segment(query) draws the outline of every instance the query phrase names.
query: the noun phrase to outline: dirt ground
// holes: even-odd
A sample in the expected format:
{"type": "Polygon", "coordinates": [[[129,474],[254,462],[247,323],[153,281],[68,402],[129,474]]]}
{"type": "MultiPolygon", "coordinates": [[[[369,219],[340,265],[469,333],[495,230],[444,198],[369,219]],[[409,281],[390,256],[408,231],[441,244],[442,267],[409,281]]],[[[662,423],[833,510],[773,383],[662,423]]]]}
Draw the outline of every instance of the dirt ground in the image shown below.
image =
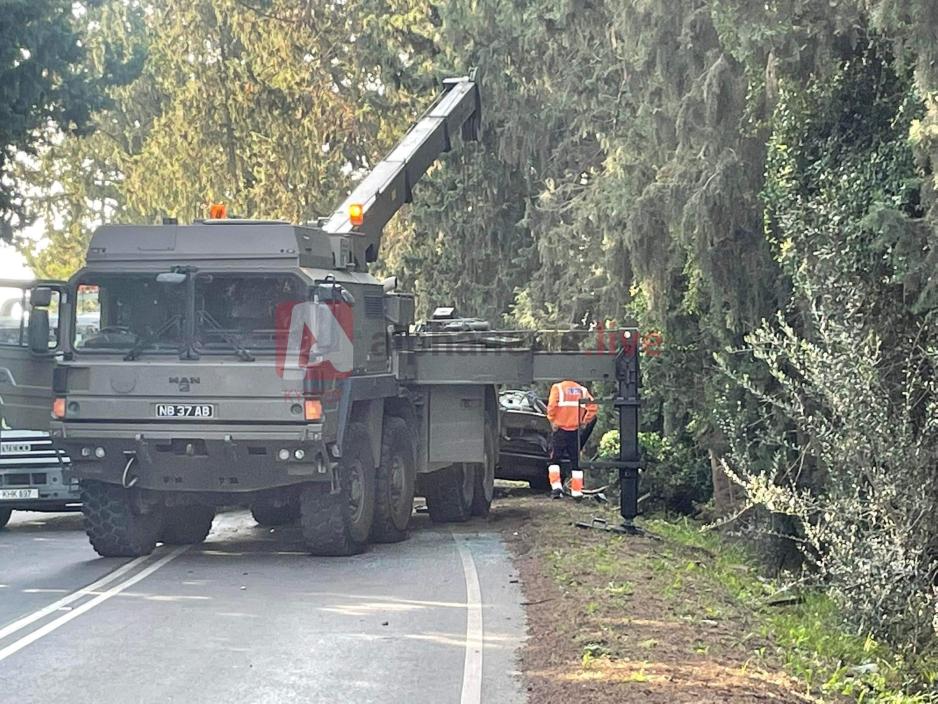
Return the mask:
{"type": "Polygon", "coordinates": [[[707,574],[707,552],[665,540],[618,535],[575,527],[572,523],[600,516],[617,523],[614,507],[593,502],[576,504],[571,500],[551,501],[546,495],[519,488],[501,488],[492,516],[514,554],[525,597],[529,637],[522,653],[522,668],[531,702],[538,704],[602,703],[704,703],[796,702],[815,701],[773,661],[774,648],[759,632],[752,614],[707,574]]]}

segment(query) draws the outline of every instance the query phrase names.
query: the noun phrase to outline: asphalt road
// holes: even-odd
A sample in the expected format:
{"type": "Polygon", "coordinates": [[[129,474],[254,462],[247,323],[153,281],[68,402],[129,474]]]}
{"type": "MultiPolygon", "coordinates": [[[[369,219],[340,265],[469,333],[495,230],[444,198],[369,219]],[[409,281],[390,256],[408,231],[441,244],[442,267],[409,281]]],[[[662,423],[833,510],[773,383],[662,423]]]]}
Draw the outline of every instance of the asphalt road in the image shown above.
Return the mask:
{"type": "Polygon", "coordinates": [[[313,558],[303,553],[296,526],[272,530],[258,527],[246,512],[218,515],[208,542],[188,549],[161,546],[149,557],[132,560],[98,558],[86,541],[79,514],[18,513],[0,536],[0,702],[94,704],[138,702],[233,703],[351,702],[470,704],[514,704],[526,700],[516,674],[516,652],[523,635],[523,611],[515,572],[499,538],[482,520],[451,529],[434,526],[419,514],[410,540],[394,545],[380,545],[354,558],[313,558]]]}

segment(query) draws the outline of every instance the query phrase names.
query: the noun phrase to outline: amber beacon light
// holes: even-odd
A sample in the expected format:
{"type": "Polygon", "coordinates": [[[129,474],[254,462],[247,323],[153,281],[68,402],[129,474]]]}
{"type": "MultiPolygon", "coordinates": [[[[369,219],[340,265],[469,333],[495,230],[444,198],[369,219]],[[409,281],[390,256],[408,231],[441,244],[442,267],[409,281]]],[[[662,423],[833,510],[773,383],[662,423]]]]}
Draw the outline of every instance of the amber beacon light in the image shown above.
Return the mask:
{"type": "Polygon", "coordinates": [[[362,205],[357,203],[349,205],[349,219],[352,226],[362,226],[364,219],[364,210],[362,205]]]}

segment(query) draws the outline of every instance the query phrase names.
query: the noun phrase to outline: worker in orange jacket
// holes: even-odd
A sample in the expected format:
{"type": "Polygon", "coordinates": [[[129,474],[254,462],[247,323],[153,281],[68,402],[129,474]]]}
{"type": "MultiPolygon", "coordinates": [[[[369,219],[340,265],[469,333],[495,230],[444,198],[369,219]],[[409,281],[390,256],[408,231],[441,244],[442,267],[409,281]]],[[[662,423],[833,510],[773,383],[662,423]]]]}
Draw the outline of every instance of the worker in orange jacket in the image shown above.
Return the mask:
{"type": "Polygon", "coordinates": [[[572,478],[572,493],[576,499],[582,496],[582,476],[578,463],[580,450],[588,439],[596,422],[596,407],[588,389],[575,381],[565,380],[554,384],[551,388],[547,410],[547,416],[552,428],[549,474],[551,485],[551,494],[553,498],[563,498],[562,480],[572,478]]]}

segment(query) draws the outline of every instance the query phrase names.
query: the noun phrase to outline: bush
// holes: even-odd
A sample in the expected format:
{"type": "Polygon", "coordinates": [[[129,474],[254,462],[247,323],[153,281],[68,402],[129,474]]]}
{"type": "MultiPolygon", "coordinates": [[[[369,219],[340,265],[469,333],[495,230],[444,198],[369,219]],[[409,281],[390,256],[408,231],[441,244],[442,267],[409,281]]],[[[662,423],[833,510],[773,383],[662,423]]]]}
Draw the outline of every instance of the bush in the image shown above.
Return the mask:
{"type": "MultiPolygon", "coordinates": [[[[781,410],[791,426],[779,428],[767,414],[755,438],[742,427],[739,414],[722,417],[722,427],[732,446],[724,469],[744,489],[751,506],[764,508],[776,516],[788,516],[797,523],[797,541],[809,566],[860,630],[916,651],[934,639],[938,605],[932,585],[938,570],[938,560],[932,551],[938,543],[938,530],[933,519],[938,512],[938,385],[926,361],[912,354],[907,361],[907,403],[889,403],[891,384],[882,378],[882,346],[875,334],[858,341],[855,328],[819,318],[815,320],[816,341],[805,340],[781,321],[776,331],[767,326],[748,337],[756,356],[765,362],[778,386],[769,393],[749,386],[766,409],[781,410]],[[774,455],[768,465],[752,449],[774,448],[774,455]],[[810,439],[795,445],[793,438],[810,439]]],[[[747,380],[735,376],[736,383],[747,385],[747,380]]]]}
{"type": "MultiPolygon", "coordinates": [[[[689,514],[695,512],[695,504],[708,501],[711,491],[709,466],[705,457],[688,444],[673,440],[654,432],[638,433],[642,457],[641,491],[648,496],[642,508],[646,511],[650,509],[663,509],[689,514]]],[[[619,447],[619,438],[617,429],[605,433],[600,440],[598,453],[599,459],[614,459],[618,457],[619,447]]]]}
{"type": "Polygon", "coordinates": [[[744,488],[750,510],[747,522],[771,534],[780,519],[787,522],[808,568],[802,578],[825,587],[859,634],[869,633],[913,654],[936,646],[938,551],[938,368],[938,291],[934,284],[935,224],[924,217],[923,198],[935,195],[921,185],[929,181],[908,141],[910,124],[921,115],[922,103],[902,62],[893,60],[888,46],[874,38],[856,46],[829,78],[781,91],[768,148],[765,191],[766,217],[778,260],[790,278],[791,300],[787,308],[746,336],[747,347],[717,357],[733,392],[714,408],[729,449],[724,458],[727,473],[744,488]],[[759,363],[746,374],[735,361],[742,355],[759,363]]]}

